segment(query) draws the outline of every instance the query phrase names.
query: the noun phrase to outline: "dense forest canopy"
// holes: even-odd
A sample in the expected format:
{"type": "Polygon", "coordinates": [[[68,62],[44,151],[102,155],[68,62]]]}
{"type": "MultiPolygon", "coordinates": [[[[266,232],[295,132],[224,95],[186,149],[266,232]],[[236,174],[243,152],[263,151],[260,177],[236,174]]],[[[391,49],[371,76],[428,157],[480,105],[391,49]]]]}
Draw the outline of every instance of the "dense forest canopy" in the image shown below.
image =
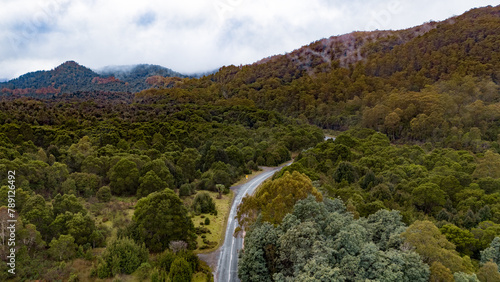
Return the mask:
{"type": "MultiPolygon", "coordinates": [[[[189,210],[179,198],[189,196],[200,190],[218,191],[217,184],[227,187],[259,165],[274,166],[289,160],[292,152],[308,148],[323,140],[321,130],[296,119],[286,117],[281,114],[246,105],[196,105],[163,98],[136,99],[130,94],[118,94],[102,95],[88,92],[86,99],[77,94],[46,100],[5,98],[1,103],[0,132],[0,169],[5,176],[9,170],[16,170],[16,209],[19,213],[19,238],[31,243],[18,248],[18,277],[29,279],[49,279],[61,271],[64,277],[71,268],[61,267],[59,262],[79,258],[93,259],[92,250],[116,243],[116,249],[107,250],[101,254],[93,275],[101,278],[133,273],[143,263],[148,263],[148,256],[141,255],[136,264],[115,269],[112,263],[125,264],[113,258],[114,254],[133,248],[159,253],[170,250],[169,241],[187,241],[186,252],[196,248],[194,228],[189,210]],[[112,230],[103,222],[102,215],[109,207],[110,197],[131,197],[139,199],[131,222],[120,225],[119,238],[115,239],[112,230]],[[158,213],[158,206],[166,205],[163,213],[158,213]],[[165,218],[150,218],[165,213],[165,218]],[[186,226],[178,230],[171,226],[186,226]]],[[[156,262],[148,269],[157,271],[160,277],[171,275],[170,268],[156,262]]],[[[5,182],[1,189],[2,205],[7,205],[8,186],[5,182]]],[[[198,271],[210,272],[196,265],[190,275],[198,271]]],[[[2,256],[9,254],[4,241],[2,256]]],[[[6,265],[2,264],[2,275],[7,275],[6,265]]],[[[7,210],[2,210],[2,216],[7,216],[7,210]]]]}

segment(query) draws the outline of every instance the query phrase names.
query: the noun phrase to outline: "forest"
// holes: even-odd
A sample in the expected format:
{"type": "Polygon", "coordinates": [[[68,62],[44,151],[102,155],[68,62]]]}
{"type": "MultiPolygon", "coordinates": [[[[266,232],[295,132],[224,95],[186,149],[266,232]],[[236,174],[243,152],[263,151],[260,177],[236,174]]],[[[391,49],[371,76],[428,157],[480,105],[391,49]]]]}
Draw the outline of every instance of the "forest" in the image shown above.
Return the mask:
{"type": "Polygon", "coordinates": [[[345,131],[333,141],[329,140],[299,154],[292,165],[286,167],[269,182],[265,184],[252,196],[247,196],[239,207],[237,217],[242,227],[249,232],[241,258],[239,272],[242,281],[328,281],[332,277],[337,281],[355,281],[368,279],[378,281],[496,281],[500,276],[498,272],[500,233],[500,155],[490,151],[480,154],[448,148],[429,148],[413,145],[391,145],[388,136],[369,129],[345,131]]]}
{"type": "MultiPolygon", "coordinates": [[[[53,280],[62,277],[74,282],[84,277],[80,270],[87,270],[89,277],[104,278],[133,273],[141,279],[161,281],[175,277],[190,277],[195,273],[204,272],[210,281],[212,274],[208,267],[200,262],[192,251],[200,247],[196,245],[197,231],[191,219],[194,214],[215,212],[210,208],[211,198],[195,197],[192,206],[186,206],[182,200],[202,190],[228,192],[228,188],[242,176],[261,166],[274,166],[289,160],[293,152],[311,147],[324,139],[320,129],[274,112],[241,105],[227,106],[183,104],[161,98],[146,100],[123,94],[103,96],[97,100],[68,97],[47,100],[23,99],[4,99],[1,103],[1,151],[0,170],[3,175],[15,170],[15,201],[18,223],[17,240],[23,242],[17,251],[17,278],[23,280],[53,280]]],[[[8,193],[11,189],[6,181],[0,189],[3,220],[7,219],[8,193]]],[[[8,254],[7,240],[7,224],[2,224],[2,258],[8,254]]],[[[8,279],[7,266],[2,264],[2,280],[8,279]]]]}
{"type": "MultiPolygon", "coordinates": [[[[0,105],[0,174],[7,176],[0,185],[1,257],[7,262],[8,244],[9,194],[15,189],[15,217],[17,221],[16,276],[17,280],[112,281],[213,281],[212,269],[195,254],[217,243],[207,239],[207,227],[220,211],[211,195],[230,197],[230,186],[262,166],[277,166],[293,159],[293,163],[283,168],[238,206],[237,219],[241,226],[234,235],[245,236],[245,247],[239,254],[238,277],[244,281],[500,281],[500,6],[470,10],[461,16],[400,31],[358,32],[317,41],[285,55],[269,57],[251,65],[222,67],[218,72],[198,78],[150,76],[147,89],[129,91],[88,86],[119,82],[107,77],[99,77],[71,62],[52,72],[33,73],[31,77],[47,76],[49,81],[31,84],[27,76],[16,81],[23,87],[2,90],[0,105]],[[54,87],[54,72],[69,81],[70,88],[45,93],[37,87],[54,87]],[[325,132],[336,138],[324,141],[325,132]],[[82,74],[71,81],[75,71],[82,74]]],[[[6,263],[0,265],[0,281],[11,279],[6,263]]],[[[143,76],[139,68],[136,80],[143,76]]]]}

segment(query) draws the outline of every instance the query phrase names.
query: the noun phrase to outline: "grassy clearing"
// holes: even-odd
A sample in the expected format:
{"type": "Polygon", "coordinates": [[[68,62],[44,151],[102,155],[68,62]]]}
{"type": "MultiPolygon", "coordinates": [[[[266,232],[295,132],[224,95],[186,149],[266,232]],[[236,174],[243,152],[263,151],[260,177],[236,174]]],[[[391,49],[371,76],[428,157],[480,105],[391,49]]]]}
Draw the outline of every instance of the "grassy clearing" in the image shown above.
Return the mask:
{"type": "Polygon", "coordinates": [[[202,235],[198,235],[197,241],[198,245],[198,249],[194,252],[199,253],[204,253],[211,252],[217,249],[224,241],[226,225],[230,210],[232,201],[234,194],[231,190],[229,194],[222,196],[222,199],[217,199],[218,192],[202,191],[208,193],[213,198],[218,212],[217,216],[209,214],[203,214],[198,216],[194,216],[192,219],[195,227],[205,227],[211,232],[203,234],[206,238],[202,238],[202,235]],[[214,245],[210,247],[206,247],[207,244],[203,242],[204,239],[210,241],[208,242],[213,242],[214,245]],[[210,225],[204,225],[206,218],[210,220],[210,225]],[[205,245],[205,249],[199,249],[204,247],[205,245]]]}

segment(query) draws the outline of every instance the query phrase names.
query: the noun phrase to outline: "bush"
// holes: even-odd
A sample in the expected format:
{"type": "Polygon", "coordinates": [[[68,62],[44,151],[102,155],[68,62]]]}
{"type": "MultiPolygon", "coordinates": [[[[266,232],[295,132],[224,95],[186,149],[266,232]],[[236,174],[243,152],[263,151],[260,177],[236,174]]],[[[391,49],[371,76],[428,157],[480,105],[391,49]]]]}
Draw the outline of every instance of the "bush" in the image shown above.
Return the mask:
{"type": "Polygon", "coordinates": [[[211,196],[206,192],[199,192],[195,197],[192,206],[193,211],[197,214],[202,213],[212,213],[216,211],[216,207],[214,202],[211,196]]]}
{"type": "Polygon", "coordinates": [[[170,281],[174,282],[191,281],[192,275],[192,270],[189,264],[184,258],[180,257],[174,260],[170,268],[169,276],[170,280],[170,281]]]}
{"type": "Polygon", "coordinates": [[[112,242],[105,250],[99,259],[99,263],[97,267],[97,275],[100,279],[111,277],[117,274],[131,274],[143,263],[147,262],[148,258],[148,251],[143,243],[142,246],[135,243],[132,239],[126,237],[124,238],[120,238],[112,242]]]}
{"type": "Polygon", "coordinates": [[[132,236],[139,242],[144,242],[151,252],[159,253],[166,249],[171,241],[181,240],[187,242],[190,249],[194,249],[196,244],[194,230],[194,226],[187,209],[176,193],[169,189],[159,192],[155,192],[142,199],[137,202],[134,213],[133,220],[130,230],[132,236]]]}
{"type": "Polygon", "coordinates": [[[136,276],[142,281],[148,280],[151,270],[152,266],[149,263],[145,262],[146,263],[142,263],[136,271],[136,276]]]}
{"type": "Polygon", "coordinates": [[[246,164],[246,168],[250,170],[255,170],[255,171],[259,170],[258,166],[257,165],[253,160],[251,160],[246,164]]]}
{"type": "Polygon", "coordinates": [[[111,192],[110,187],[106,186],[102,186],[98,191],[96,195],[99,201],[102,202],[109,202],[111,199],[111,192]]]}
{"type": "Polygon", "coordinates": [[[204,223],[205,225],[209,225],[210,224],[210,220],[207,216],[207,218],[205,218],[205,222],[204,223]]]}
{"type": "Polygon", "coordinates": [[[179,196],[187,196],[191,195],[192,188],[190,187],[193,185],[185,183],[187,184],[185,184],[181,185],[179,189],[179,196]]]}

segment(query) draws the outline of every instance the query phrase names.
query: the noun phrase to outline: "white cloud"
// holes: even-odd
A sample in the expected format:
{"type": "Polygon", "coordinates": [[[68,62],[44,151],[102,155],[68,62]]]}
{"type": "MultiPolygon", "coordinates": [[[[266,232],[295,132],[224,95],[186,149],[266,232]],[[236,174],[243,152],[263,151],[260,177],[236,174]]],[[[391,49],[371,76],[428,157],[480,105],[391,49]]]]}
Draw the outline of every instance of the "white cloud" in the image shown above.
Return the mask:
{"type": "Polygon", "coordinates": [[[91,68],[98,68],[108,65],[124,65],[142,63],[158,64],[186,73],[215,69],[223,65],[251,63],[265,57],[290,51],[316,40],[357,30],[376,29],[399,29],[414,26],[430,20],[442,20],[451,16],[460,14],[473,7],[491,4],[486,1],[453,1],[449,0],[412,2],[407,0],[355,0],[349,1],[313,0],[309,1],[219,0],[208,1],[202,0],[176,1],[148,0],[140,1],[118,0],[3,0],[0,12],[0,55],[0,77],[12,78],[26,72],[41,69],[50,69],[67,60],[74,60],[91,68]]]}

